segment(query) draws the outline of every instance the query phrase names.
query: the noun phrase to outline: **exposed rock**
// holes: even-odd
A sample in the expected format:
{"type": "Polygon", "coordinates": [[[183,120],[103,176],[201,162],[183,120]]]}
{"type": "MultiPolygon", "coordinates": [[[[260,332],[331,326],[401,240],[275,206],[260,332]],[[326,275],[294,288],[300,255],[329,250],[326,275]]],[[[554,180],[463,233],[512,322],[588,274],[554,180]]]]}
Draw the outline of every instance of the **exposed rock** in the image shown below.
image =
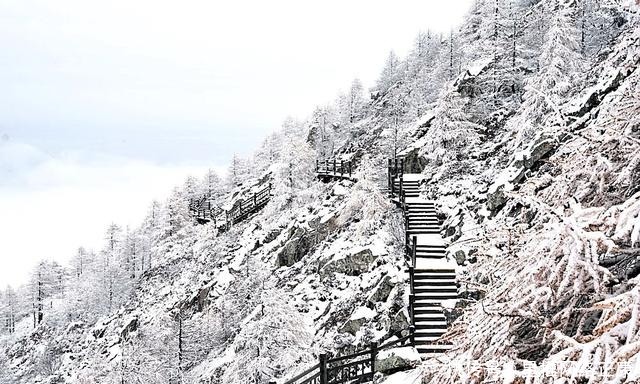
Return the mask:
{"type": "Polygon", "coordinates": [[[489,212],[491,217],[495,216],[506,203],[507,199],[504,193],[504,185],[499,185],[494,191],[490,191],[487,195],[486,207],[489,212]]]}
{"type": "Polygon", "coordinates": [[[392,318],[390,326],[390,332],[395,333],[401,332],[408,329],[409,325],[408,312],[403,308],[397,312],[395,316],[392,318]]]}
{"type": "Polygon", "coordinates": [[[463,314],[465,308],[474,301],[463,299],[459,299],[453,308],[443,307],[443,311],[447,325],[451,325],[455,320],[463,314]]]}
{"type": "Polygon", "coordinates": [[[291,228],[293,233],[289,239],[280,250],[277,256],[278,266],[291,266],[301,259],[308,251],[312,246],[307,235],[306,237],[307,231],[299,227],[291,228]]]}
{"type": "Polygon", "coordinates": [[[377,257],[373,255],[372,250],[365,248],[349,255],[329,261],[321,270],[320,273],[324,277],[332,273],[341,273],[352,276],[357,276],[369,270],[370,266],[377,257]]]}
{"type": "Polygon", "coordinates": [[[391,282],[391,278],[386,274],[379,282],[374,289],[374,292],[370,295],[368,300],[373,303],[375,302],[387,300],[394,286],[395,285],[391,282]]]}
{"type": "Polygon", "coordinates": [[[546,156],[558,146],[555,138],[544,135],[541,135],[531,146],[529,152],[514,160],[512,166],[516,167],[520,171],[517,175],[511,182],[514,183],[519,183],[524,177],[526,172],[534,166],[540,160],[546,156]]]}
{"type": "Polygon", "coordinates": [[[282,228],[277,228],[270,231],[270,232],[266,234],[263,241],[265,245],[266,244],[269,243],[276,239],[280,234],[282,230],[280,229],[282,228]]]}
{"type": "Polygon", "coordinates": [[[454,253],[454,259],[455,259],[457,264],[461,266],[463,266],[465,263],[466,259],[466,255],[464,250],[459,250],[454,253]]]}
{"type": "Polygon", "coordinates": [[[277,256],[277,260],[278,266],[291,266],[304,257],[314,246],[328,237],[337,227],[335,216],[330,216],[322,218],[318,218],[310,222],[310,225],[313,230],[307,230],[301,227],[295,226],[289,229],[289,238],[280,250],[277,256]]]}
{"type": "Polygon", "coordinates": [[[425,168],[427,164],[427,160],[419,154],[419,148],[415,148],[405,154],[404,161],[404,168],[405,172],[410,173],[421,173],[425,168]]]}
{"type": "Polygon", "coordinates": [[[138,328],[138,318],[139,317],[135,316],[131,318],[121,327],[120,334],[121,339],[127,339],[128,335],[132,332],[136,331],[138,328]]]}
{"type": "Polygon", "coordinates": [[[558,144],[556,139],[548,135],[541,135],[529,146],[528,150],[518,153],[508,166],[499,177],[499,180],[490,189],[487,195],[486,207],[492,218],[504,206],[507,200],[505,193],[507,186],[513,187],[510,185],[520,183],[523,179],[528,171],[538,164],[540,160],[548,156],[551,152],[555,150],[558,144]]]}
{"type": "Polygon", "coordinates": [[[356,310],[346,322],[340,327],[339,332],[344,333],[348,333],[355,336],[362,326],[369,320],[376,316],[377,312],[365,307],[361,307],[356,310]]]}
{"type": "Polygon", "coordinates": [[[416,367],[421,364],[421,359],[417,350],[413,347],[401,347],[380,351],[377,356],[376,363],[376,369],[380,372],[387,374],[416,367]]]}

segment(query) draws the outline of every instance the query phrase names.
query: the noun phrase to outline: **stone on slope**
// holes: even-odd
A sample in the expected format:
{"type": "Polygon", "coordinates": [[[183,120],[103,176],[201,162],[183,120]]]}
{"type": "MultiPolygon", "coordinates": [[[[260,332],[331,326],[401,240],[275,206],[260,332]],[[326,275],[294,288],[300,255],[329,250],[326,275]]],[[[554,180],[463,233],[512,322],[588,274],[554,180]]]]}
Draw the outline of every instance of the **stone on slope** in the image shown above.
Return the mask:
{"type": "Polygon", "coordinates": [[[390,373],[417,367],[421,362],[421,358],[417,350],[411,346],[406,347],[401,347],[380,351],[377,356],[376,363],[376,370],[383,373],[390,373]]]}
{"type": "Polygon", "coordinates": [[[381,301],[386,301],[394,286],[394,285],[391,281],[391,276],[385,275],[378,283],[374,289],[373,293],[369,296],[368,301],[373,303],[381,301]]]}
{"type": "Polygon", "coordinates": [[[369,248],[364,248],[345,256],[333,259],[326,264],[320,271],[321,274],[324,278],[332,273],[340,273],[352,276],[356,276],[368,271],[371,264],[377,258],[369,248]]]}
{"type": "Polygon", "coordinates": [[[369,320],[375,317],[377,313],[374,311],[366,307],[361,307],[356,310],[344,324],[340,327],[339,332],[344,333],[349,333],[355,336],[362,326],[369,320]]]}

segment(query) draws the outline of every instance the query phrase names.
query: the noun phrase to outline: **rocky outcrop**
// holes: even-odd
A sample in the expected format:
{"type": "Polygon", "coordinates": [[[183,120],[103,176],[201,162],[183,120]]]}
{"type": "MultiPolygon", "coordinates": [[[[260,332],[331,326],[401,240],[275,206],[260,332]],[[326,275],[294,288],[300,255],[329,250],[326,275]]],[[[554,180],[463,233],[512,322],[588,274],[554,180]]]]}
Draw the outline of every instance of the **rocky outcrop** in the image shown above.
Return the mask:
{"type": "Polygon", "coordinates": [[[369,296],[368,301],[372,303],[383,301],[387,300],[394,286],[392,282],[390,277],[386,274],[379,282],[374,289],[373,293],[369,296]]]}
{"type": "Polygon", "coordinates": [[[421,364],[421,359],[417,350],[413,347],[401,347],[380,351],[377,356],[376,363],[376,369],[380,372],[387,374],[416,367],[421,364]]]}
{"type": "Polygon", "coordinates": [[[362,307],[357,309],[345,323],[340,327],[339,332],[344,333],[348,333],[355,336],[356,334],[365,323],[376,316],[376,312],[366,307],[362,307]]]}
{"type": "Polygon", "coordinates": [[[536,166],[539,161],[547,157],[557,148],[558,144],[557,140],[553,137],[548,135],[540,135],[529,147],[526,151],[517,153],[509,165],[500,175],[498,180],[491,187],[487,195],[486,207],[492,218],[504,206],[507,200],[505,192],[512,189],[513,185],[521,182],[524,178],[527,172],[536,166]]]}
{"type": "Polygon", "coordinates": [[[363,248],[345,256],[336,258],[328,262],[320,271],[322,277],[326,277],[333,273],[340,273],[352,276],[357,276],[369,270],[370,266],[377,257],[372,252],[369,248],[363,248]]]}
{"type": "Polygon", "coordinates": [[[404,161],[404,171],[407,173],[421,173],[425,168],[427,164],[427,159],[419,154],[419,148],[414,148],[416,149],[411,150],[405,154],[404,161]]]}
{"type": "Polygon", "coordinates": [[[278,266],[291,266],[304,257],[314,246],[323,241],[337,228],[336,216],[332,215],[324,218],[317,218],[310,222],[310,229],[299,226],[294,226],[289,229],[288,239],[281,248],[277,255],[277,262],[278,266]]]}
{"type": "Polygon", "coordinates": [[[401,309],[403,310],[398,311],[395,316],[391,319],[390,328],[390,333],[398,333],[403,331],[409,328],[409,321],[408,314],[406,309],[401,309]]]}

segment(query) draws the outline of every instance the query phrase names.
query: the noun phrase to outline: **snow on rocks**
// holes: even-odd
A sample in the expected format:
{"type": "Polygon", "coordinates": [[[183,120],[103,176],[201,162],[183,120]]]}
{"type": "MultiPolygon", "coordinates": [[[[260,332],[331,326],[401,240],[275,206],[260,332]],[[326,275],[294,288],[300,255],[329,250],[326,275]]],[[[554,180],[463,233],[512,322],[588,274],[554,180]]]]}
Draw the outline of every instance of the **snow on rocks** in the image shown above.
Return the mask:
{"type": "Polygon", "coordinates": [[[385,373],[389,373],[415,368],[421,363],[421,358],[419,352],[413,347],[410,346],[406,347],[401,347],[384,350],[379,352],[376,359],[376,369],[380,372],[385,373]]]}

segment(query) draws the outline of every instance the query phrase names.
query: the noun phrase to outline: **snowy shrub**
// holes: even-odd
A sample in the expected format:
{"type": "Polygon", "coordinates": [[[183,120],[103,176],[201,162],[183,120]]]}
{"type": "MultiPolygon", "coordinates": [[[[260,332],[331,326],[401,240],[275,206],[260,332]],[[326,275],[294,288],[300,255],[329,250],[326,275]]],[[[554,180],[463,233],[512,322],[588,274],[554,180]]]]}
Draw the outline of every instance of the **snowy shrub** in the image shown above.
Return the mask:
{"type": "Polygon", "coordinates": [[[289,299],[284,292],[272,289],[268,289],[262,293],[262,301],[256,308],[253,314],[254,318],[243,327],[234,342],[235,356],[234,360],[227,368],[222,379],[223,383],[236,384],[250,384],[258,382],[264,382],[291,372],[293,368],[310,363],[312,358],[307,351],[311,338],[304,319],[293,306],[289,304],[289,299]]]}
{"type": "Polygon", "coordinates": [[[378,185],[375,181],[375,172],[378,170],[374,168],[370,157],[364,157],[355,175],[357,181],[353,186],[338,219],[341,225],[353,222],[355,232],[358,239],[365,239],[379,230],[389,216],[389,212],[392,207],[387,197],[382,194],[378,185]]]}

